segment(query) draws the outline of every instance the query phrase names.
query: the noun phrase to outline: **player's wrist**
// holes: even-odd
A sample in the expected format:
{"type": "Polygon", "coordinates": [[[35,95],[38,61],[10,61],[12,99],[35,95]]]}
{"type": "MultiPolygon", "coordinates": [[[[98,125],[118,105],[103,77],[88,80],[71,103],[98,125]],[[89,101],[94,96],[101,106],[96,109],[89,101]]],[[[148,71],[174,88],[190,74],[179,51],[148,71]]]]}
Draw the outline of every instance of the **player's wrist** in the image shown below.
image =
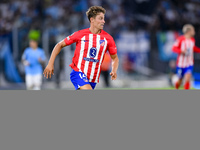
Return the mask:
{"type": "Polygon", "coordinates": [[[25,61],[24,59],[23,64],[26,66],[30,65],[30,64],[26,59],[25,61]]]}
{"type": "Polygon", "coordinates": [[[186,51],[187,50],[183,49],[182,48],[181,53],[185,53],[186,51]]]}
{"type": "Polygon", "coordinates": [[[117,72],[112,70],[111,73],[112,73],[116,74],[117,72]]]}
{"type": "Polygon", "coordinates": [[[117,67],[114,67],[111,69],[113,73],[117,73],[117,67]]]}
{"type": "Polygon", "coordinates": [[[48,62],[48,66],[54,66],[54,62],[48,62]]]}

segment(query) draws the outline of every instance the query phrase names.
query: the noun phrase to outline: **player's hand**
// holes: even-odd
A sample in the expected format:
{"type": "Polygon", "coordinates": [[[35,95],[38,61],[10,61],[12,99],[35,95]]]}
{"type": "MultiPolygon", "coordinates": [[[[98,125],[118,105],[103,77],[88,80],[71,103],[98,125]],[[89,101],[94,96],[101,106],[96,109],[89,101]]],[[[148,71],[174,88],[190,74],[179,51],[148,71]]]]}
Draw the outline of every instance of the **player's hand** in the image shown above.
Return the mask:
{"type": "Polygon", "coordinates": [[[54,75],[54,67],[55,66],[51,65],[48,64],[45,69],[43,73],[44,77],[48,78],[46,79],[51,78],[51,75],[54,75]]]}
{"type": "Polygon", "coordinates": [[[187,49],[183,50],[181,53],[184,55],[186,55],[187,51],[187,49]]]}
{"type": "Polygon", "coordinates": [[[40,62],[38,63],[43,63],[45,61],[41,60],[43,59],[39,57],[38,61],[40,62]]]}
{"type": "Polygon", "coordinates": [[[24,60],[23,63],[25,66],[29,66],[30,64],[28,61],[24,60]]]}
{"type": "Polygon", "coordinates": [[[116,72],[112,72],[110,73],[111,79],[112,80],[116,80],[117,78],[117,73],[116,72]]]}
{"type": "Polygon", "coordinates": [[[41,65],[44,66],[45,65],[45,61],[43,60],[41,59],[43,58],[39,58],[38,60],[41,65]]]}

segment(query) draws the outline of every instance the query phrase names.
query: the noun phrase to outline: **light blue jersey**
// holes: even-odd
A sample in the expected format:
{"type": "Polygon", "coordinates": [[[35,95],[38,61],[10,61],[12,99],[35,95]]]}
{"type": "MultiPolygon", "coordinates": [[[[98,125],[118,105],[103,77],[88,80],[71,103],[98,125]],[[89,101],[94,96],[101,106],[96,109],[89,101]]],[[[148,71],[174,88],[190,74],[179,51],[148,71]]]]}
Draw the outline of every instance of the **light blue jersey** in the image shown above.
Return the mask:
{"type": "Polygon", "coordinates": [[[43,60],[44,62],[46,58],[44,51],[42,50],[44,49],[38,48],[35,50],[30,47],[26,48],[23,54],[22,59],[26,60],[27,62],[28,60],[29,66],[25,66],[25,73],[31,75],[42,74],[43,70],[42,71],[42,66],[39,61],[39,59],[43,60]]]}

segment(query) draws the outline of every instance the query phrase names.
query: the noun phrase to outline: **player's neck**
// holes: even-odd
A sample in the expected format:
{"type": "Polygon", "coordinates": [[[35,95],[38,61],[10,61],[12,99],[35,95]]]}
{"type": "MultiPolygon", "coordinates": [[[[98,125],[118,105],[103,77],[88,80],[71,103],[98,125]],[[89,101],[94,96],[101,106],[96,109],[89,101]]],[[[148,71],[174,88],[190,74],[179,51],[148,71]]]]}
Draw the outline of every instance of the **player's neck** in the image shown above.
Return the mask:
{"type": "Polygon", "coordinates": [[[96,34],[100,34],[101,33],[101,29],[98,29],[94,27],[90,26],[89,30],[90,30],[91,33],[96,34]]]}
{"type": "Polygon", "coordinates": [[[184,37],[187,39],[193,38],[189,35],[185,34],[184,37]]]}
{"type": "Polygon", "coordinates": [[[37,50],[37,47],[30,47],[34,50],[37,50]]]}

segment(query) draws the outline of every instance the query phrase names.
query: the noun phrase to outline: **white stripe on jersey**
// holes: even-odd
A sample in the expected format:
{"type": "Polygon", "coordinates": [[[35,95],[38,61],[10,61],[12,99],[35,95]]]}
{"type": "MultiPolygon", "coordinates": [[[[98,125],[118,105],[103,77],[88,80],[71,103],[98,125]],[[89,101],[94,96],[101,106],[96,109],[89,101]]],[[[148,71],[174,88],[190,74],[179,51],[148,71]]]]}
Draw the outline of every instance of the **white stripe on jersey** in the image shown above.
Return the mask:
{"type": "MultiPolygon", "coordinates": [[[[178,66],[181,67],[182,67],[183,62],[184,60],[183,61],[184,58],[182,54],[181,54],[179,59],[178,66]]],[[[185,45],[182,41],[181,46],[181,51],[185,49],[185,45]]]]}
{"type": "Polygon", "coordinates": [[[105,43],[101,56],[98,69],[97,75],[95,81],[96,84],[98,81],[98,79],[101,67],[100,68],[102,61],[103,57],[107,47],[107,41],[104,37],[105,43]]]}
{"type": "MultiPolygon", "coordinates": [[[[97,35],[96,41],[97,39],[96,43],[97,53],[94,59],[97,59],[99,54],[100,48],[100,35],[97,35]]],[[[90,76],[89,82],[91,82],[93,79],[95,72],[96,62],[93,62],[90,76]]],[[[104,44],[104,46],[105,46],[105,45],[104,44]]]]}
{"type": "Polygon", "coordinates": [[[185,45],[185,49],[184,50],[186,49],[186,55],[184,57],[183,67],[188,67],[188,62],[187,64],[188,60],[188,53],[189,45],[189,41],[187,40],[185,40],[184,45],[185,45]]]}
{"type": "Polygon", "coordinates": [[[186,65],[187,67],[190,66],[190,62],[191,64],[190,60],[191,56],[192,52],[191,54],[192,49],[190,48],[192,48],[191,45],[192,47],[191,40],[187,40],[188,45],[187,46],[189,47],[187,47],[189,50],[187,58],[187,64],[186,65]]]}
{"type": "Polygon", "coordinates": [[[78,68],[80,72],[82,72],[81,69],[81,65],[83,58],[84,51],[85,45],[85,35],[82,39],[81,37],[81,48],[79,57],[78,62],[77,68],[78,68]]]}
{"type": "MultiPolygon", "coordinates": [[[[87,56],[85,57],[89,58],[90,49],[92,48],[93,44],[93,34],[89,34],[89,42],[87,56]]],[[[85,64],[84,71],[84,73],[87,77],[87,73],[89,65],[89,61],[86,61],[85,64]]]]}
{"type": "Polygon", "coordinates": [[[183,55],[180,55],[179,58],[178,67],[182,67],[181,66],[183,59],[183,55]]]}

